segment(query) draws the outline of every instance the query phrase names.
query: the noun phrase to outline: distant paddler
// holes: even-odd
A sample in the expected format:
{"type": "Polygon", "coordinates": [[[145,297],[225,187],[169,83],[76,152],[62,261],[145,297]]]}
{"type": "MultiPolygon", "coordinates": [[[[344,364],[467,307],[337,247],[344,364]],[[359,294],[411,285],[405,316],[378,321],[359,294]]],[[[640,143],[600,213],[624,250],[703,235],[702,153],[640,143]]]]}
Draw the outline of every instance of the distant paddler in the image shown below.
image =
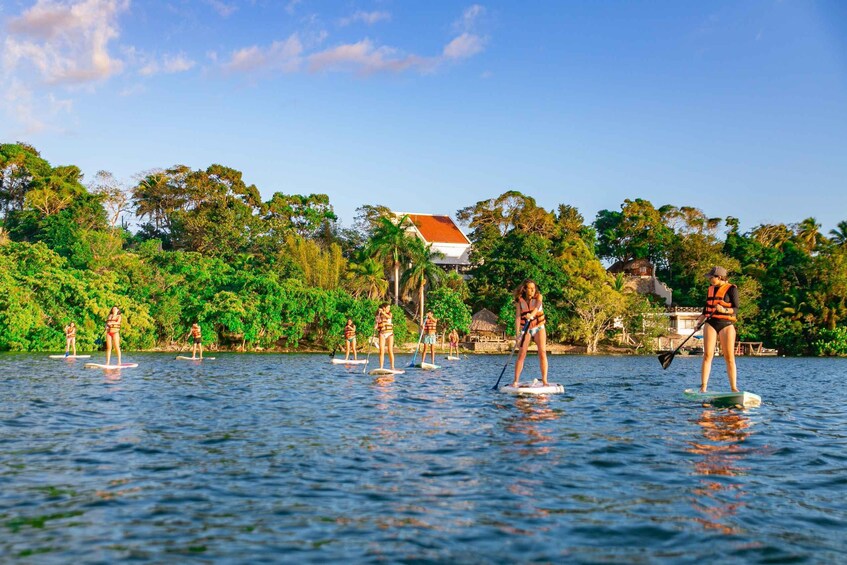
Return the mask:
{"type": "Polygon", "coordinates": [[[383,303],[378,310],[375,322],[375,331],[378,332],[379,356],[379,368],[384,369],[384,356],[387,349],[391,370],[395,370],[395,363],[393,347],[394,343],[393,324],[393,319],[389,303],[383,303]]]}
{"type": "Polygon", "coordinates": [[[723,356],[725,360],[730,387],[733,392],[738,392],[736,377],[735,348],[736,332],[735,323],[739,306],[739,298],[737,286],[728,282],[728,274],[726,269],[716,265],[705,275],[710,282],[708,290],[706,304],[701,315],[697,321],[698,325],[704,321],[703,332],[704,351],[701,369],[701,383],[700,392],[706,392],[717,340],[719,340],[723,356]]]}
{"type": "Polygon", "coordinates": [[[114,348],[117,355],[118,361],[117,365],[121,366],[120,329],[122,320],[122,316],[118,307],[114,305],[111,309],[106,321],[106,365],[110,365],[110,361],[112,348],[114,348]]]}
{"type": "Polygon", "coordinates": [[[437,339],[436,333],[438,320],[435,318],[432,311],[427,311],[425,316],[423,342],[423,353],[421,359],[421,363],[425,362],[428,346],[431,354],[431,363],[435,366],[435,346],[437,339]]]}
{"type": "Polygon", "coordinates": [[[357,360],[356,341],[356,327],[353,322],[352,318],[348,318],[344,329],[345,349],[346,347],[345,361],[349,360],[351,349],[353,353],[353,360],[357,360]]]}
{"type": "Polygon", "coordinates": [[[548,385],[547,377],[548,367],[546,353],[546,336],[545,323],[546,319],[543,311],[542,296],[537,287],[536,283],[527,278],[516,290],[514,294],[516,310],[515,323],[516,346],[520,348],[515,368],[513,387],[518,387],[520,378],[530,341],[534,341],[537,346],[543,387],[548,385]],[[524,339],[522,329],[526,326],[529,339],[524,339]]]}
{"type": "Polygon", "coordinates": [[[457,329],[454,327],[448,336],[449,346],[448,353],[448,357],[454,356],[454,349],[455,351],[455,357],[459,357],[459,349],[458,345],[459,335],[457,329]]]}
{"type": "Polygon", "coordinates": [[[201,329],[198,323],[196,322],[192,324],[189,332],[189,336],[192,340],[192,359],[198,359],[197,354],[199,350],[199,359],[203,360],[202,336],[201,329]]]}
{"type": "Polygon", "coordinates": [[[75,358],[77,354],[76,349],[76,327],[74,322],[72,320],[64,329],[66,340],[66,346],[65,357],[69,357],[71,350],[73,351],[73,355],[75,358]]]}

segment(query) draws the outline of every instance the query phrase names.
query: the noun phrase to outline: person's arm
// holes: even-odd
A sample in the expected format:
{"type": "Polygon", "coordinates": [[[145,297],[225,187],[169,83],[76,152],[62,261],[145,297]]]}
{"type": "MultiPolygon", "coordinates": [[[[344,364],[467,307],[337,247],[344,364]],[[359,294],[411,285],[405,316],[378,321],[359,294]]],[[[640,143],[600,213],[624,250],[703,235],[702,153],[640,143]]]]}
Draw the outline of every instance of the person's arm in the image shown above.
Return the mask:
{"type": "Polygon", "coordinates": [[[543,302],[542,304],[543,298],[540,292],[537,296],[538,305],[529,313],[529,317],[534,319],[541,312],[543,308],[543,302]]]}
{"type": "Polygon", "coordinates": [[[516,307],[515,324],[515,333],[516,339],[519,338],[519,333],[521,329],[521,309],[520,300],[515,302],[516,307]]]}
{"type": "Polygon", "coordinates": [[[728,307],[718,306],[717,311],[721,313],[729,314],[737,317],[737,313],[739,305],[738,287],[732,284],[725,297],[725,301],[729,302],[732,306],[728,307]]]}

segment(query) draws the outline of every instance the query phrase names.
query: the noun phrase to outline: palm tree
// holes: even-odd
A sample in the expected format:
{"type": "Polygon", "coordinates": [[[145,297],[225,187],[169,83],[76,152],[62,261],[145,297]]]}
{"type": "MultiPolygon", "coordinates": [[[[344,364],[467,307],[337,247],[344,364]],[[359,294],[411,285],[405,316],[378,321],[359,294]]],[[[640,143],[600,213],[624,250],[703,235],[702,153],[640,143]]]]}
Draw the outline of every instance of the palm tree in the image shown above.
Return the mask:
{"type": "Polygon", "coordinates": [[[403,288],[407,290],[417,290],[421,324],[423,326],[425,313],[424,302],[424,290],[427,283],[433,285],[438,283],[444,276],[443,270],[435,264],[433,260],[444,255],[440,252],[432,251],[431,246],[426,246],[422,240],[415,238],[409,244],[409,252],[410,266],[404,272],[402,278],[403,288]]]}
{"type": "Polygon", "coordinates": [[[351,275],[350,286],[352,292],[356,297],[365,294],[370,300],[378,299],[384,296],[388,286],[388,282],[385,278],[384,269],[383,265],[377,260],[366,256],[361,262],[351,263],[350,268],[351,275]]]}
{"type": "Polygon", "coordinates": [[[842,221],[837,224],[837,228],[832,230],[829,232],[832,237],[832,241],[837,245],[843,245],[847,244],[847,221],[842,221]]]}
{"type": "Polygon", "coordinates": [[[407,235],[406,227],[410,221],[408,215],[404,215],[396,223],[387,217],[380,217],[375,228],[370,242],[368,246],[368,254],[372,257],[390,265],[394,273],[394,295],[395,305],[399,304],[399,272],[401,264],[407,255],[410,241],[412,241],[412,236],[407,235]]]}
{"type": "Polygon", "coordinates": [[[810,217],[805,219],[797,225],[796,235],[801,247],[810,253],[816,248],[821,238],[821,235],[819,231],[821,225],[812,217],[810,217]]]}

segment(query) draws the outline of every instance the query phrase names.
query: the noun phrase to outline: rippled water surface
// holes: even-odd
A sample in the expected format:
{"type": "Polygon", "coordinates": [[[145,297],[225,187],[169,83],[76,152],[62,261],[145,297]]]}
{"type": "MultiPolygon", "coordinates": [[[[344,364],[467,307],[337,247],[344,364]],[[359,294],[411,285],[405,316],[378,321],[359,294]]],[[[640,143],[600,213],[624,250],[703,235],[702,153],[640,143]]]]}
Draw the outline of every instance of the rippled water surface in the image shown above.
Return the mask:
{"type": "MultiPolygon", "coordinates": [[[[0,558],[32,556],[35,562],[112,562],[117,560],[222,562],[429,561],[469,563],[546,561],[563,562],[692,563],[719,558],[732,562],[847,562],[847,360],[739,358],[740,385],[763,396],[763,406],[748,410],[711,409],[682,399],[682,389],[698,385],[699,359],[680,357],[664,372],[655,358],[551,356],[550,381],[564,383],[566,394],[547,397],[513,397],[490,390],[507,359],[503,356],[470,356],[434,372],[410,371],[393,379],[368,377],[358,369],[329,365],[327,355],[222,355],[201,365],[160,354],[126,354],[140,366],[117,375],[38,355],[0,355],[0,558]]],[[[711,389],[727,389],[723,364],[717,359],[711,389]]],[[[529,357],[527,376],[537,376],[537,360],[529,357]]]]}

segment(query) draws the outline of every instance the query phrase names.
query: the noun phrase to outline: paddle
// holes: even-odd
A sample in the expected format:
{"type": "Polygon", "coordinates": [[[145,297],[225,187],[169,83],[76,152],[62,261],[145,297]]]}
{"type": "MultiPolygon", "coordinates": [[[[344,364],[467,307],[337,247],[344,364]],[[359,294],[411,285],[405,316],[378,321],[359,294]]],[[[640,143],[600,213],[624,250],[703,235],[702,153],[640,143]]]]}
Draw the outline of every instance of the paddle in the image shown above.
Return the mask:
{"type": "Polygon", "coordinates": [[[364,365],[362,373],[365,374],[369,365],[369,359],[371,344],[371,342],[377,334],[377,327],[375,327],[373,335],[368,339],[367,351],[366,358],[366,362],[364,365]]]}
{"type": "Polygon", "coordinates": [[[418,352],[420,348],[420,346],[424,332],[424,327],[422,324],[421,331],[412,362],[407,367],[411,367],[415,366],[415,363],[418,352]]]}
{"type": "Polygon", "coordinates": [[[497,390],[500,382],[507,368],[510,363],[512,356],[516,350],[522,348],[523,343],[529,327],[533,319],[528,319],[524,325],[521,331],[520,342],[512,351],[509,356],[495,384],[492,388],[492,390],[497,390]]]}
{"type": "Polygon", "coordinates": [[[689,336],[684,340],[680,344],[674,351],[669,353],[665,352],[658,354],[658,358],[660,362],[663,369],[667,369],[670,365],[675,355],[688,340],[705,324],[709,317],[706,317],[701,323],[697,325],[689,336]]]}

